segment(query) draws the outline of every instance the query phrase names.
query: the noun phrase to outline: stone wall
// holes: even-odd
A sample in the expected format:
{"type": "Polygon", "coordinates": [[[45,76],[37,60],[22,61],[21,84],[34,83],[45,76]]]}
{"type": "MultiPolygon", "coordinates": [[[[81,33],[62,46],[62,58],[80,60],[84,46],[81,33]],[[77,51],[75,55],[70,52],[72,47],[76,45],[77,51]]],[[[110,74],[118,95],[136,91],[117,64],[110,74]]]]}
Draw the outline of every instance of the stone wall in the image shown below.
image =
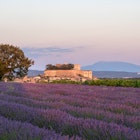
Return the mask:
{"type": "Polygon", "coordinates": [[[76,71],[74,70],[47,70],[44,72],[45,76],[54,77],[75,77],[76,75],[76,71]]]}
{"type": "Polygon", "coordinates": [[[45,72],[44,70],[44,75],[50,77],[66,77],[70,78],[75,77],[73,78],[79,77],[81,77],[79,76],[87,78],[92,79],[92,71],[88,71],[76,70],[46,70],[45,72]]]}
{"type": "Polygon", "coordinates": [[[85,77],[92,79],[93,75],[92,77],[92,71],[88,70],[90,71],[83,70],[85,71],[81,71],[81,72],[84,78],[85,77]]]}
{"type": "Polygon", "coordinates": [[[81,69],[79,64],[74,64],[74,68],[72,69],[76,70],[80,70],[81,69]]]}

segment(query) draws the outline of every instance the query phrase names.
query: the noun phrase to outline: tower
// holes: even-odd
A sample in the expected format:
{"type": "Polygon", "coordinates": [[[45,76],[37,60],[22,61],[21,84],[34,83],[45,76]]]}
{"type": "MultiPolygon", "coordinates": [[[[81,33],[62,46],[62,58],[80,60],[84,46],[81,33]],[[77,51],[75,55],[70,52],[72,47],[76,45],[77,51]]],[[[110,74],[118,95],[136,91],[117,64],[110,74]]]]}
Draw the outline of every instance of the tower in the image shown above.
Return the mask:
{"type": "Polygon", "coordinates": [[[80,65],[78,64],[74,64],[74,68],[72,69],[76,70],[80,70],[80,65]]]}

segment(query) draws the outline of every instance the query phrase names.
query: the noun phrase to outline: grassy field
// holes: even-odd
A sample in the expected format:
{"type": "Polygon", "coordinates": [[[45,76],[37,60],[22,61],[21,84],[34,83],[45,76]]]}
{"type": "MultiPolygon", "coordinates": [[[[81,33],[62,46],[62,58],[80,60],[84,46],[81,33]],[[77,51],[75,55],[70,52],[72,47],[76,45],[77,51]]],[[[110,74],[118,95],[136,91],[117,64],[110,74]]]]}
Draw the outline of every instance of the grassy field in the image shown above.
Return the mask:
{"type": "Polygon", "coordinates": [[[124,87],[91,86],[87,85],[69,84],[32,84],[26,83],[22,84],[18,83],[6,83],[0,82],[0,140],[140,140],[140,88],[124,87]]]}

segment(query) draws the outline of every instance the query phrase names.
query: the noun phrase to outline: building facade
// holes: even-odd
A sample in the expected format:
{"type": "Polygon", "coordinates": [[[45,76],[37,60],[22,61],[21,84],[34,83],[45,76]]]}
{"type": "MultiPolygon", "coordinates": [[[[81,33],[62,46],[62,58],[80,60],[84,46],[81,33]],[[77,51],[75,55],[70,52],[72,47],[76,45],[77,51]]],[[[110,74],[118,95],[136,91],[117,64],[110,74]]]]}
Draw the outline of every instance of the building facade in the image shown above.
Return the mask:
{"type": "MultiPolygon", "coordinates": [[[[80,69],[80,65],[78,64],[74,64],[74,68],[71,70],[45,70],[44,72],[44,76],[46,77],[50,77],[52,79],[72,79],[74,80],[75,78],[75,81],[79,81],[83,80],[81,81],[88,80],[92,80],[93,76],[92,75],[92,71],[90,70],[82,70],[80,69]]],[[[56,64],[56,66],[61,66],[61,64],[56,64]]]]}

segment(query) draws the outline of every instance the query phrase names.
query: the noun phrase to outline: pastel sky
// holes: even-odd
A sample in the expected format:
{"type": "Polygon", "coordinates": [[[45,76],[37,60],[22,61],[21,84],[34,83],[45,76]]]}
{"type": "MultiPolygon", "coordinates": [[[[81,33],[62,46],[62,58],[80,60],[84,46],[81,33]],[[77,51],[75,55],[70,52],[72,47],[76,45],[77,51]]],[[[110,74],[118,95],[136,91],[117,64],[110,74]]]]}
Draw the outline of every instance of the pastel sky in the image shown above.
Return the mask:
{"type": "Polygon", "coordinates": [[[123,61],[132,63],[140,65],[140,0],[0,0],[0,43],[7,44],[11,44],[19,47],[25,52],[26,56],[35,60],[35,64],[31,69],[45,69],[45,65],[49,63],[77,63],[83,65],[81,66],[92,64],[98,61],[123,61]]]}

